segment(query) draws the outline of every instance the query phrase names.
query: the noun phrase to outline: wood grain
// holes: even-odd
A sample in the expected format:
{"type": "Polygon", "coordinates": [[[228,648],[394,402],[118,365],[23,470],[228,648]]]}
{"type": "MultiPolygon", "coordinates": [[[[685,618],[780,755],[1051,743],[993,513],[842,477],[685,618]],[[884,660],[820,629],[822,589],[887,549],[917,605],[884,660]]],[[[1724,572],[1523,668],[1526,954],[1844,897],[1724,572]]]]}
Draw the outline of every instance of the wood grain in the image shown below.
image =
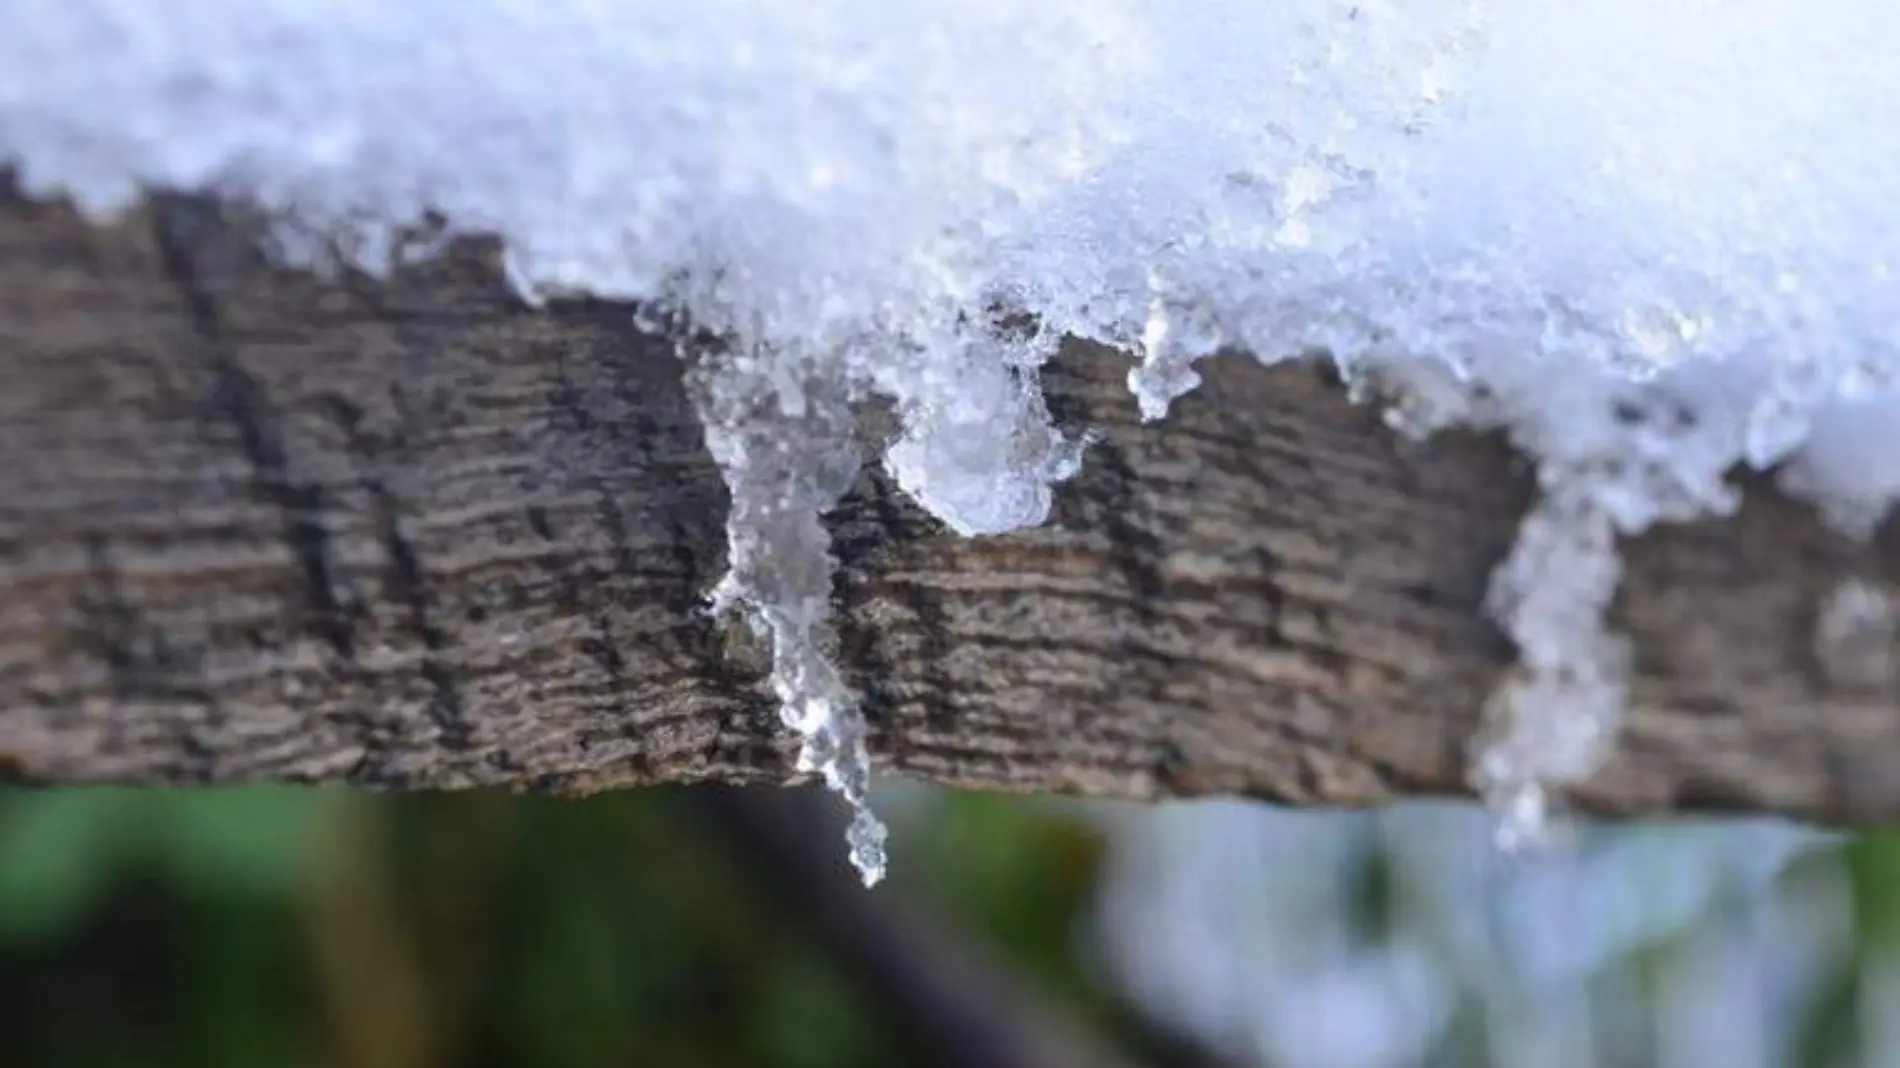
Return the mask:
{"type": "MultiPolygon", "coordinates": [[[[725,494],[682,388],[682,362],[622,307],[577,302],[530,310],[508,295],[491,245],[473,240],[384,280],[277,269],[242,214],[196,200],[160,196],[111,226],[0,193],[0,769],[19,781],[200,783],[265,778],[419,788],[489,785],[568,792],[671,781],[784,779],[791,751],[765,690],[760,649],[704,616],[700,599],[722,571],[725,494]]],[[[1230,791],[1299,804],[1362,805],[1401,796],[1461,793],[1479,706],[1512,654],[1479,605],[1533,491],[1527,468],[1500,438],[1448,435],[1420,447],[1398,440],[1315,366],[1213,360],[1205,384],[1160,425],[1141,426],[1124,388],[1125,355],[1072,344],[1047,377],[1059,419],[1104,432],[1046,528],[990,540],[955,538],[869,472],[834,518],[843,658],[872,718],[878,767],[957,786],[1136,797],[1230,791]]],[[[1579,798],[1601,812],[1747,809],[1846,823],[1900,815],[1900,684],[1893,670],[1824,671],[1813,643],[1817,613],[1842,580],[1900,581],[1900,530],[1862,547],[1836,536],[1762,482],[1735,519],[1673,528],[1634,542],[1615,619],[1636,638],[1640,676],[1620,754],[1579,798]]]]}

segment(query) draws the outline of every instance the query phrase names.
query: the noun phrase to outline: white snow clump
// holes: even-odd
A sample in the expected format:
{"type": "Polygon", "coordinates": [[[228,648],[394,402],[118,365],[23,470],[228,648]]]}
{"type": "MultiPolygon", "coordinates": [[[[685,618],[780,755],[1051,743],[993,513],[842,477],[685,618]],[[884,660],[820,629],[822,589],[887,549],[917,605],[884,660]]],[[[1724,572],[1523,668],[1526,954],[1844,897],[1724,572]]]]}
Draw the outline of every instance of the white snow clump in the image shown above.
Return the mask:
{"type": "Polygon", "coordinates": [[[731,572],[715,598],[750,615],[775,647],[774,684],[813,768],[858,807],[853,856],[868,880],[882,871],[882,829],[863,811],[864,723],[828,652],[831,560],[821,518],[857,471],[850,412],[866,396],[894,401],[904,431],[882,460],[901,485],[957,531],[992,534],[1042,522],[1054,483],[1077,469],[1079,445],[1051,427],[1036,376],[1065,334],[1139,351],[1130,382],[1150,417],[1195,384],[1193,362],[1223,348],[1276,360],[1324,349],[1351,379],[1399,390],[1391,421],[1414,433],[1457,422],[1503,427],[1538,463],[1543,496],[1494,583],[1493,609],[1523,653],[1476,772],[1515,834],[1538,829],[1547,791],[1586,776],[1605,756],[1623,703],[1629,651],[1602,619],[1618,578],[1617,535],[1734,507],[1727,471],[1794,459],[1788,481],[1848,528],[1866,531],[1899,490],[1900,300],[1892,251],[1900,247],[1900,5],[1786,0],[1492,0],[1208,0],[643,0],[192,0],[14,0],[0,8],[0,158],[29,195],[63,195],[103,217],[155,187],[234,193],[302,223],[349,229],[363,267],[385,268],[392,233],[432,208],[459,230],[502,236],[523,295],[574,290],[681,312],[728,343],[697,381],[710,446],[732,489],[731,572]],[[1030,317],[1032,332],[996,327],[1001,314],[1030,317]]]}

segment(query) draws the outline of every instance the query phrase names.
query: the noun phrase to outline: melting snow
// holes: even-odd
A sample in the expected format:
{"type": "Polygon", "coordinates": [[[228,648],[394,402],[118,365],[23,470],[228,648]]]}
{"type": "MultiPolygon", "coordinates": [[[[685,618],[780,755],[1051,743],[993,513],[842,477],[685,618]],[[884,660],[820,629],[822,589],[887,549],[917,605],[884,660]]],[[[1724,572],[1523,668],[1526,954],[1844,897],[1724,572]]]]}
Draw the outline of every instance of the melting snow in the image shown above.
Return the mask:
{"type": "Polygon", "coordinates": [[[882,870],[881,828],[863,810],[864,724],[827,654],[831,562],[820,518],[856,471],[848,430],[853,402],[871,394],[894,400],[905,430],[882,461],[922,504],[966,534],[1036,525],[1082,447],[1050,427],[1036,375],[1065,333],[1136,351],[1129,381],[1150,417],[1194,385],[1193,361],[1227,347],[1273,360],[1323,348],[1351,378],[1395,390],[1391,421],[1412,433],[1455,422],[1502,426],[1538,461],[1544,496],[1494,583],[1493,610],[1522,650],[1522,672],[1502,689],[1476,775],[1517,834],[1537,831],[1547,792],[1586,775],[1605,757],[1622,704],[1629,651],[1601,617],[1618,579],[1616,535],[1734,507],[1729,469],[1793,459],[1787,480],[1848,529],[1865,532],[1900,490],[1896,410],[1900,156],[1900,6],[1873,1],[1709,0],[1504,3],[1460,0],[1163,3],[1159,0],[658,0],[621,4],[568,0],[203,0],[165,7],[131,0],[13,0],[0,9],[0,153],[30,194],[70,196],[92,215],[110,215],[150,186],[225,191],[352,237],[363,267],[385,268],[393,229],[435,208],[459,230],[501,234],[523,296],[571,289],[683,312],[730,343],[698,380],[710,445],[734,492],[731,574],[715,594],[770,636],[786,721],[805,738],[804,758],[859,808],[853,856],[869,880],[882,870]],[[1041,327],[1027,336],[992,328],[999,313],[1029,313],[1041,327]]]}

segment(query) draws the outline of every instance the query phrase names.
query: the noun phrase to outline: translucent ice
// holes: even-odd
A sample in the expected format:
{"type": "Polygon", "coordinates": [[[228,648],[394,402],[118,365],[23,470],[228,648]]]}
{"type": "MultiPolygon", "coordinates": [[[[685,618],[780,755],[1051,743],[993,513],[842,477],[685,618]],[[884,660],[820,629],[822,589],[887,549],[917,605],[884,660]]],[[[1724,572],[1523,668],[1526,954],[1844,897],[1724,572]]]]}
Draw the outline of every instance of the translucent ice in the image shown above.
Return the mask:
{"type": "Polygon", "coordinates": [[[1792,461],[1785,481],[1855,532],[1871,528],[1900,490],[1900,450],[1880,446],[1898,425],[1900,173],[1900,5],[1786,0],[1523,0],[1210,0],[661,0],[613,5],[581,0],[193,0],[14,0],[0,8],[0,157],[30,194],[61,194],[108,215],[151,186],[221,191],[350,236],[363,267],[382,267],[391,230],[433,208],[460,230],[498,233],[524,296],[575,290],[681,312],[724,340],[696,392],[734,498],[731,575],[719,593],[772,637],[779,694],[811,766],[861,806],[865,728],[827,654],[831,563],[820,518],[857,470],[848,415],[865,396],[891,401],[903,426],[881,460],[905,488],[959,531],[984,535],[1040,522],[1079,449],[1048,422],[1037,373],[1064,334],[1110,342],[1140,355],[1129,381],[1151,417],[1196,383],[1193,362],[1225,349],[1274,360],[1323,349],[1359,384],[1377,381],[1401,430],[1474,422],[1505,428],[1538,463],[1545,496],[1496,579],[1493,608],[1524,654],[1477,766],[1484,787],[1532,831],[1547,792],[1590,772],[1613,739],[1627,651],[1601,620],[1618,578],[1617,535],[1734,506],[1729,469],[1792,461]]]}

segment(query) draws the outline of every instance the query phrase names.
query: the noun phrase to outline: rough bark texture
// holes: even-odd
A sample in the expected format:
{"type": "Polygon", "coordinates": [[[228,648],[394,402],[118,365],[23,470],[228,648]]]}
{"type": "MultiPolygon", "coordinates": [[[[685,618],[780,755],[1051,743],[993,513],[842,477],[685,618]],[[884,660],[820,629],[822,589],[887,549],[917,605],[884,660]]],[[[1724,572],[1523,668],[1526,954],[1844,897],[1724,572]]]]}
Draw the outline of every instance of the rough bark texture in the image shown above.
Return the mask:
{"type": "MultiPolygon", "coordinates": [[[[698,610],[723,565],[724,491],[683,391],[681,362],[617,306],[572,304],[531,311],[508,295],[491,248],[473,241],[384,281],[274,269],[251,226],[194,201],[159,198],[112,227],[0,193],[0,768],[22,781],[208,782],[268,777],[412,788],[481,785],[574,791],[666,781],[781,779],[792,751],[763,687],[760,651],[698,610]]],[[[1075,345],[1048,375],[1058,417],[1106,430],[1046,529],[975,541],[947,534],[871,472],[835,517],[844,660],[867,703],[879,768],[961,786],[1142,797],[1220,791],[1331,805],[1461,791],[1480,706],[1513,654],[1480,610],[1485,585],[1533,491],[1527,469],[1499,438],[1449,435],[1422,447],[1398,440],[1316,368],[1221,360],[1164,424],[1140,426],[1123,384],[1126,356],[1075,345]]],[[[1849,544],[1761,483],[1736,519],[1662,531],[1628,547],[1629,573],[1615,615],[1640,650],[1636,705],[1616,759],[1581,796],[1598,811],[1750,808],[1842,822],[1900,814],[1900,649],[1871,648],[1860,671],[1824,670],[1813,644],[1815,613],[1842,579],[1900,580],[1900,531],[1849,544]]]]}

